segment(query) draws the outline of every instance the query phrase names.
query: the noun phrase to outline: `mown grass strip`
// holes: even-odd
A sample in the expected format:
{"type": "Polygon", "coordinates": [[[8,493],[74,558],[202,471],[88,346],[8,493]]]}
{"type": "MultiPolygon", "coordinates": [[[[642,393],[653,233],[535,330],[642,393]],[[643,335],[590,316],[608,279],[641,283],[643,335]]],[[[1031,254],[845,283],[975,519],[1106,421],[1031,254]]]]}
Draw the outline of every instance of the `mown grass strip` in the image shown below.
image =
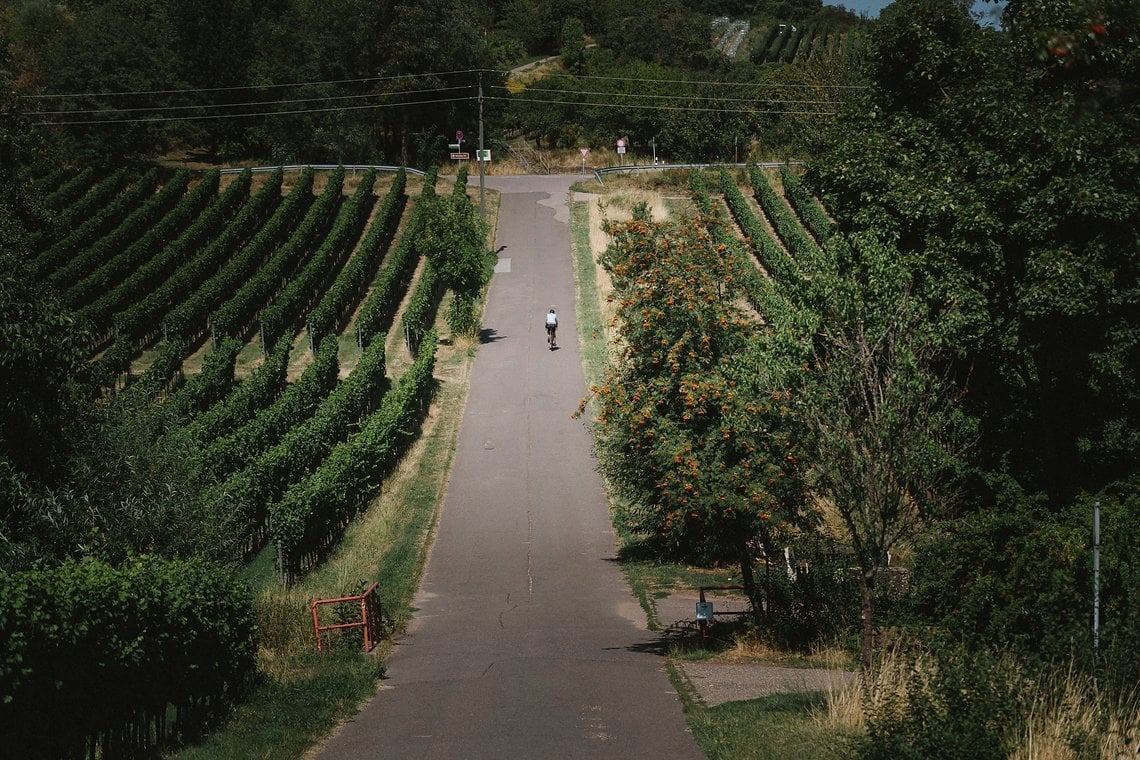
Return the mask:
{"type": "Polygon", "coordinates": [[[825,728],[816,717],[817,712],[826,709],[826,699],[823,691],[791,694],[778,694],[751,700],[728,702],[712,707],[697,706],[689,709],[689,725],[699,745],[710,760],[840,760],[856,756],[853,737],[825,728]]]}

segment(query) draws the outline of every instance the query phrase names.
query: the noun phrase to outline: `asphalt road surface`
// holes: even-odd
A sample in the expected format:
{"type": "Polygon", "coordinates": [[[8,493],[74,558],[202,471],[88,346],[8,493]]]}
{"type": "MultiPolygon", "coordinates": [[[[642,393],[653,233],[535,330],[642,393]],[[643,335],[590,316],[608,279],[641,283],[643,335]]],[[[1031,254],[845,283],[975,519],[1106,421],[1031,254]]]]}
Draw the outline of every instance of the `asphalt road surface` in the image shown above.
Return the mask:
{"type": "Polygon", "coordinates": [[[680,760],[704,758],[685,726],[681,704],[668,679],[653,635],[615,560],[615,542],[586,430],[570,416],[585,392],[577,344],[568,220],[569,176],[548,177],[487,177],[486,186],[503,192],[497,239],[499,261],[484,314],[485,340],[474,363],[453,469],[411,627],[391,656],[385,683],[371,703],[324,746],[320,758],[500,758],[631,758],[680,760]],[[552,305],[559,313],[559,350],[549,351],[545,340],[544,315],[552,305]]]}

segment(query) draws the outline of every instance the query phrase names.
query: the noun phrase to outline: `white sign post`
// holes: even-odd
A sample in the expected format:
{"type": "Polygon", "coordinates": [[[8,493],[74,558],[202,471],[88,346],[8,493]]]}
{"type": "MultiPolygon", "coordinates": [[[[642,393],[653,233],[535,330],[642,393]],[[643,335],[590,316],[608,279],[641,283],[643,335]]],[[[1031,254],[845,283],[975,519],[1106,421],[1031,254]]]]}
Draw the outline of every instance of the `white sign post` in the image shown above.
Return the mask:
{"type": "Polygon", "coordinates": [[[616,142],[616,146],[617,152],[621,158],[620,159],[620,165],[624,165],[624,155],[626,152],[626,143],[625,139],[619,138],[616,142]]]}
{"type": "Polygon", "coordinates": [[[590,147],[580,147],[579,151],[581,159],[582,168],[583,174],[585,170],[585,162],[588,155],[590,151],[590,147]]]}

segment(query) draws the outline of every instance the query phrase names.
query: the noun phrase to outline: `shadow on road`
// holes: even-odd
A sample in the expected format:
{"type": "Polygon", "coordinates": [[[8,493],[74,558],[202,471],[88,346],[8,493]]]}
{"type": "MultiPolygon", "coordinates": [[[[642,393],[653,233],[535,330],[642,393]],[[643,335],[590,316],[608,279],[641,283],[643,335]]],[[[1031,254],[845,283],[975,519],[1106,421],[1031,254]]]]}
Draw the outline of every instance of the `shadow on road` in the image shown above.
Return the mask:
{"type": "Polygon", "coordinates": [[[479,332],[479,342],[482,344],[487,344],[499,341],[505,339],[506,335],[500,335],[494,328],[482,328],[479,332]]]}

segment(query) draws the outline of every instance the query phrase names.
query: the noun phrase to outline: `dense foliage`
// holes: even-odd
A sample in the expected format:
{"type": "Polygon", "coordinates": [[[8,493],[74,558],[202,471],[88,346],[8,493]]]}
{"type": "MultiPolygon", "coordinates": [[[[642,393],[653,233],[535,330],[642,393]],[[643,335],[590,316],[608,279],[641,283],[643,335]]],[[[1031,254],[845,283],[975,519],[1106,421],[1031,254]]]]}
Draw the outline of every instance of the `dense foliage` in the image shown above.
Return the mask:
{"type": "Polygon", "coordinates": [[[600,385],[592,389],[599,426],[599,463],[613,486],[631,503],[630,528],[661,542],[661,548],[676,555],[743,562],[748,573],[750,543],[759,535],[769,542],[789,523],[796,522],[804,489],[783,418],[785,399],[779,394],[761,400],[745,391],[752,368],[743,360],[746,341],[753,328],[748,316],[736,306],[740,266],[736,252],[712,241],[704,223],[675,226],[641,218],[609,229],[614,240],[602,260],[613,280],[618,307],[616,322],[621,355],[600,385]]]}
{"type": "Polygon", "coordinates": [[[238,3],[161,0],[138,10],[129,2],[45,4],[6,0],[0,6],[9,33],[15,71],[37,121],[60,125],[50,132],[69,154],[89,162],[145,157],[185,146],[227,159],[252,157],[264,162],[380,162],[425,166],[444,157],[457,127],[474,135],[480,111],[486,120],[488,144],[497,152],[519,147],[511,141],[520,128],[528,139],[576,148],[579,144],[608,145],[622,135],[644,152],[653,144],[672,160],[722,158],[747,149],[763,133],[766,149],[802,150],[818,140],[817,112],[831,113],[844,92],[829,87],[851,83],[844,74],[861,45],[854,14],[813,0],[784,0],[745,4],[668,1],[649,14],[619,6],[528,0],[491,0],[461,7],[455,0],[404,1],[378,5],[357,0],[318,4],[294,0],[248,0],[238,3]],[[564,77],[545,77],[520,92],[508,83],[510,68],[544,55],[560,55],[564,77]],[[722,42],[717,20],[732,17],[748,32],[730,51],[722,42]],[[736,52],[742,42],[752,55],[736,52]]]}
{"type": "MultiPolygon", "coordinates": [[[[808,177],[844,229],[862,231],[899,248],[898,265],[914,277],[916,295],[927,302],[936,341],[949,352],[947,367],[967,391],[962,405],[978,422],[978,436],[955,522],[939,527],[920,559],[920,581],[929,593],[924,609],[963,637],[1008,642],[1045,656],[1091,651],[1088,539],[1093,496],[1122,518],[1114,543],[1135,532],[1126,504],[1135,499],[1136,454],[1140,424],[1139,199],[1135,191],[1140,153],[1134,137],[1140,124],[1136,6],[1128,3],[1010,4],[1007,35],[977,28],[956,4],[934,0],[903,0],[889,7],[869,38],[871,87],[860,106],[843,115],[832,149],[812,166],[808,177]],[[1030,605],[1017,615],[1004,607],[1015,597],[1030,605]],[[957,602],[934,603],[935,593],[957,602]]],[[[1126,611],[1138,592],[1133,580],[1117,587],[1115,624],[1135,628],[1126,611]]],[[[1110,651],[1123,655],[1135,634],[1119,631],[1110,651]]]]}
{"type": "Polygon", "coordinates": [[[85,757],[98,746],[101,758],[136,757],[195,737],[239,696],[253,670],[257,645],[252,602],[247,589],[222,569],[199,560],[169,561],[142,557],[118,568],[92,559],[0,577],[0,688],[5,696],[0,703],[0,745],[32,758],[85,757]]]}

